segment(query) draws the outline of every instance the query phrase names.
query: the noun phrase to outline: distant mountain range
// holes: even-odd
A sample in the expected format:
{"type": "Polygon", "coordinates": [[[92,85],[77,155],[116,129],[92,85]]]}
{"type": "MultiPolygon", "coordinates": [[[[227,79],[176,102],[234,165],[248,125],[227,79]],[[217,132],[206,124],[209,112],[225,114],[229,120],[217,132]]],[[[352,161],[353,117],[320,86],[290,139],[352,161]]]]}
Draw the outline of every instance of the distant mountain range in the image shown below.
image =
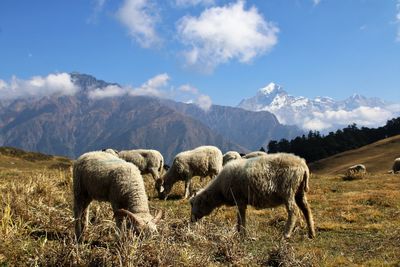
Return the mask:
{"type": "Polygon", "coordinates": [[[123,96],[94,99],[87,96],[91,90],[117,84],[109,83],[99,80],[89,75],[72,73],[71,77],[74,84],[80,88],[74,95],[53,95],[37,98],[21,98],[12,100],[0,101],[0,146],[12,146],[32,151],[68,156],[74,158],[87,151],[111,147],[117,149],[152,148],[159,150],[164,156],[168,164],[178,152],[202,145],[216,145],[224,152],[231,150],[242,152],[257,150],[262,146],[266,146],[271,139],[292,138],[303,133],[298,127],[281,125],[274,115],[267,111],[261,112],[254,112],[232,107],[214,106],[207,112],[192,104],[186,104],[158,98],[145,96],[123,96]]]}
{"type": "Polygon", "coordinates": [[[287,125],[295,125],[306,130],[319,130],[325,132],[338,129],[354,123],[360,126],[370,126],[374,127],[383,125],[387,120],[400,115],[400,105],[387,102],[378,98],[369,98],[356,94],[342,101],[337,101],[328,97],[319,97],[312,99],[300,96],[293,96],[287,93],[281,86],[274,83],[271,83],[265,87],[258,90],[256,95],[250,98],[242,100],[239,104],[238,107],[251,111],[268,111],[276,115],[280,123],[287,125]]]}

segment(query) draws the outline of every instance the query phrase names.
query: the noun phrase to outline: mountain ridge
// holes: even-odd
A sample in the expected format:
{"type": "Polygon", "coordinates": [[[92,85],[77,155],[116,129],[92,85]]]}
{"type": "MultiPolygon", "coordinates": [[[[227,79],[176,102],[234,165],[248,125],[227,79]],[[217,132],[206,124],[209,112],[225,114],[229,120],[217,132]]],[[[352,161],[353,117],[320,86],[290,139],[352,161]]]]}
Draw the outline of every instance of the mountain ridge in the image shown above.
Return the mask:
{"type": "MultiPolygon", "coordinates": [[[[89,92],[96,89],[119,84],[106,82],[89,75],[76,73],[72,73],[71,78],[79,90],[73,95],[67,95],[55,94],[38,98],[15,99],[9,103],[2,102],[0,106],[0,145],[12,146],[28,150],[67,156],[74,158],[87,151],[111,147],[118,149],[151,148],[159,150],[165,157],[165,162],[169,163],[178,152],[202,145],[217,145],[223,152],[234,150],[245,153],[251,150],[257,150],[269,141],[269,133],[256,128],[252,129],[259,138],[251,144],[247,143],[242,144],[231,138],[226,132],[236,132],[232,136],[245,135],[242,130],[234,125],[224,124],[227,129],[224,133],[219,125],[226,121],[231,121],[229,112],[234,109],[237,121],[239,117],[244,121],[253,120],[252,126],[269,123],[282,131],[282,137],[291,138],[290,132],[298,134],[297,128],[283,126],[278,123],[274,115],[266,112],[264,117],[258,115],[253,118],[255,113],[236,108],[214,108],[226,111],[206,113],[194,105],[179,103],[166,105],[169,100],[162,99],[150,96],[134,96],[128,95],[96,99],[90,98],[89,92]],[[184,112],[184,105],[189,110],[193,110],[192,114],[184,112]],[[195,116],[196,111],[199,115],[195,116]]],[[[271,134],[274,138],[278,135],[271,134]]],[[[262,129],[268,129],[267,125],[262,129]]]]}

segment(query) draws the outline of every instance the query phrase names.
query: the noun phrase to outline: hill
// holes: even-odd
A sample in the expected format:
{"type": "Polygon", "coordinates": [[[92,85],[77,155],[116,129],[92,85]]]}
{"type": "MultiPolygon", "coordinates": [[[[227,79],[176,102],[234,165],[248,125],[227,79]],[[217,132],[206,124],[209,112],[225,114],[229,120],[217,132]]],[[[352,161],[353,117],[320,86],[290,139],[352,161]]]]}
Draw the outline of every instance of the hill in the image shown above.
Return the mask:
{"type": "Polygon", "coordinates": [[[9,147],[0,147],[0,169],[16,169],[21,170],[44,169],[60,169],[62,170],[67,169],[71,166],[72,162],[69,158],[57,156],[54,156],[36,152],[28,152],[17,148],[9,147]]]}
{"type": "Polygon", "coordinates": [[[344,173],[347,169],[349,167],[356,164],[364,164],[366,167],[368,172],[375,173],[385,173],[391,169],[394,159],[400,157],[400,134],[392,137],[384,139],[357,149],[347,151],[315,162],[310,164],[310,168],[314,173],[321,174],[327,174],[332,175],[344,173]]]}
{"type": "MultiPolygon", "coordinates": [[[[155,198],[153,179],[144,177],[152,215],[159,210],[166,212],[158,227],[158,234],[151,236],[118,235],[110,204],[103,202],[92,202],[90,209],[90,222],[84,234],[85,242],[79,245],[75,244],[72,199],[72,179],[70,170],[48,168],[58,157],[5,148],[0,148],[0,201],[0,266],[210,266],[395,266],[399,266],[400,206],[399,175],[385,174],[371,174],[363,181],[344,181],[336,175],[313,175],[310,181],[310,190],[307,194],[316,225],[317,237],[312,240],[308,239],[304,222],[299,219],[291,240],[282,239],[287,214],[284,207],[257,210],[249,206],[247,210],[247,224],[248,236],[241,240],[235,229],[236,207],[221,207],[195,224],[190,223],[190,205],[188,201],[179,198],[183,193],[183,182],[174,186],[171,199],[166,201],[155,198]]],[[[200,182],[194,178],[194,189],[205,186],[208,181],[200,182]]]]}

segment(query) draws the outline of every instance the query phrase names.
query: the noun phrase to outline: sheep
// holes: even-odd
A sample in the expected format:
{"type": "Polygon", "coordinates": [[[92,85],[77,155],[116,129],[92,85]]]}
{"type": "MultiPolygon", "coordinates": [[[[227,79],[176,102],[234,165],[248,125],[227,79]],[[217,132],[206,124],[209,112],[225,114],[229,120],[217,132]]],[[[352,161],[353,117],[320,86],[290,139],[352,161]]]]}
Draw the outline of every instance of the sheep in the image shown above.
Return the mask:
{"type": "Polygon", "coordinates": [[[392,169],[393,173],[395,173],[395,174],[400,172],[400,158],[396,158],[394,161],[394,163],[392,169]]]}
{"type": "Polygon", "coordinates": [[[352,175],[359,174],[361,175],[366,174],[366,169],[365,165],[361,164],[357,164],[355,165],[354,165],[348,168],[346,172],[346,176],[350,176],[352,175]]]}
{"type": "Polygon", "coordinates": [[[163,175],[163,177],[156,182],[156,189],[158,192],[160,199],[167,199],[168,196],[174,184],[178,181],[185,181],[185,193],[184,198],[187,199],[192,193],[191,178],[194,176],[204,177],[209,176],[213,178],[222,170],[222,152],[217,147],[211,146],[201,146],[191,150],[182,152],[177,154],[170,169],[163,175]]]}
{"type": "Polygon", "coordinates": [[[109,148],[107,149],[102,149],[103,152],[106,152],[111,154],[115,156],[118,156],[118,151],[114,149],[109,148]]]}
{"type": "Polygon", "coordinates": [[[255,151],[248,153],[241,157],[244,159],[247,159],[255,157],[267,155],[267,153],[262,151],[255,151]]]}
{"type": "Polygon", "coordinates": [[[134,231],[137,232],[145,231],[156,232],[156,225],[162,216],[162,212],[158,213],[156,217],[153,218],[149,211],[148,200],[145,190],[143,179],[137,167],[133,164],[125,161],[109,153],[100,151],[95,151],[83,154],[74,162],[73,169],[73,195],[75,226],[75,232],[77,240],[81,241],[82,233],[88,221],[88,207],[92,200],[105,201],[110,202],[114,213],[117,227],[121,228],[123,217],[127,217],[131,220],[134,231]]]}
{"type": "Polygon", "coordinates": [[[162,172],[164,164],[164,159],[161,153],[156,150],[139,149],[135,150],[127,150],[118,152],[118,157],[128,162],[130,162],[137,166],[141,172],[141,174],[146,174],[150,173],[155,181],[161,177],[162,172]]]}
{"type": "Polygon", "coordinates": [[[308,236],[312,239],[315,235],[314,224],[312,214],[305,193],[309,191],[308,181],[310,173],[304,159],[292,154],[282,153],[278,153],[247,159],[241,159],[233,161],[227,164],[215,179],[196,195],[190,199],[191,209],[191,221],[195,222],[205,216],[210,214],[214,209],[222,205],[232,206],[236,205],[238,209],[237,218],[237,229],[241,235],[245,234],[246,208],[248,204],[258,209],[271,208],[285,204],[288,214],[288,219],[285,226],[284,236],[289,239],[296,221],[296,205],[302,212],[308,225],[308,236]]]}
{"type": "Polygon", "coordinates": [[[229,161],[237,159],[240,159],[241,157],[239,153],[235,151],[229,151],[223,155],[223,166],[229,162],[229,161]]]}

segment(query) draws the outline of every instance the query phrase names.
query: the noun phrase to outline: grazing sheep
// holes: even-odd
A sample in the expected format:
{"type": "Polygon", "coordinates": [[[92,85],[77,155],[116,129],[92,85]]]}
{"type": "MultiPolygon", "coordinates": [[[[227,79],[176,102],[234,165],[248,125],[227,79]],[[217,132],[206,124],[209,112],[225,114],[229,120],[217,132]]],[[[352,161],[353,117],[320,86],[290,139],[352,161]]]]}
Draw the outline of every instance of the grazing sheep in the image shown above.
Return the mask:
{"type": "Polygon", "coordinates": [[[248,153],[241,157],[244,159],[247,159],[255,157],[267,155],[267,153],[262,151],[256,151],[248,153]]]}
{"type": "Polygon", "coordinates": [[[75,162],[73,168],[73,184],[74,206],[75,230],[76,238],[81,241],[81,236],[88,219],[88,207],[92,200],[105,201],[110,202],[114,212],[117,226],[120,228],[124,214],[132,221],[133,227],[136,232],[140,232],[144,230],[153,232],[156,231],[156,224],[161,216],[160,212],[154,219],[149,211],[148,200],[141,174],[136,166],[106,152],[96,151],[86,153],[79,157],[75,162]]]}
{"type": "Polygon", "coordinates": [[[235,151],[229,151],[223,155],[223,166],[229,162],[229,161],[237,159],[240,159],[241,157],[239,153],[235,151]]]}
{"type": "Polygon", "coordinates": [[[131,150],[121,151],[118,153],[118,157],[125,160],[125,161],[133,163],[134,165],[138,167],[142,174],[146,174],[150,173],[155,181],[161,177],[162,171],[164,164],[164,159],[160,152],[156,150],[136,149],[138,150],[131,150]]]}
{"type": "Polygon", "coordinates": [[[237,230],[243,234],[245,231],[246,210],[247,204],[259,209],[276,207],[285,204],[288,214],[288,219],[286,223],[284,237],[289,238],[295,225],[296,217],[296,205],[300,208],[306,220],[308,227],[308,236],[311,238],[315,236],[314,224],[311,211],[305,194],[308,190],[309,170],[304,159],[291,154],[281,153],[267,155],[249,159],[241,159],[230,162],[224,167],[217,177],[195,196],[191,198],[191,221],[194,222],[209,214],[216,208],[222,205],[234,206],[238,206],[237,225],[237,230]]]}
{"type": "Polygon", "coordinates": [[[396,158],[393,165],[392,169],[395,174],[400,172],[400,158],[396,158]]]}
{"type": "Polygon", "coordinates": [[[348,168],[347,172],[346,170],[346,175],[349,176],[357,174],[366,174],[366,169],[365,165],[361,164],[358,164],[354,165],[348,168]]]}
{"type": "Polygon", "coordinates": [[[115,156],[118,156],[118,151],[114,149],[109,148],[107,149],[102,149],[103,152],[109,153],[115,156]]]}
{"type": "Polygon", "coordinates": [[[181,152],[175,156],[172,166],[156,184],[156,188],[159,193],[159,197],[165,199],[167,198],[174,184],[178,181],[185,181],[185,194],[184,198],[187,199],[192,193],[191,178],[194,176],[206,177],[207,176],[214,177],[222,170],[222,153],[217,147],[211,146],[201,146],[192,150],[181,152]]]}

